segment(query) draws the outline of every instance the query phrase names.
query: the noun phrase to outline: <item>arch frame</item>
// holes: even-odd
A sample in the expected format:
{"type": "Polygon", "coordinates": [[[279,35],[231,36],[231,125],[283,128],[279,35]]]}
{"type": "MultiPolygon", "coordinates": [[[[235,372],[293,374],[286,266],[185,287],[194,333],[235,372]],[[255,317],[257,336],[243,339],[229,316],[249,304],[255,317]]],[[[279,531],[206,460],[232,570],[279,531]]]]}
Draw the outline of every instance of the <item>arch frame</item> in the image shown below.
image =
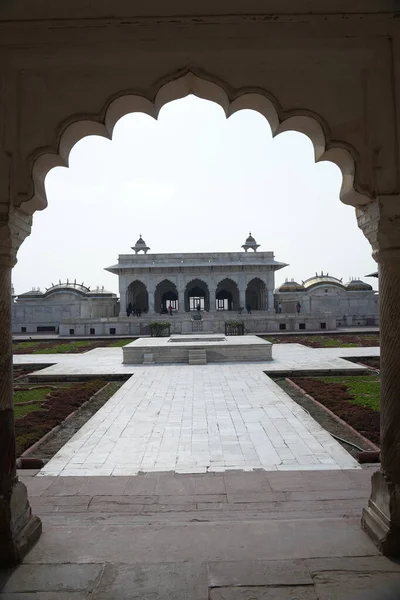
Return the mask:
{"type": "Polygon", "coordinates": [[[268,309],[268,305],[266,297],[268,290],[266,282],[258,276],[254,276],[247,282],[245,290],[245,300],[246,308],[249,306],[251,310],[255,310],[259,311],[268,309]],[[251,289],[251,286],[253,283],[257,283],[257,288],[251,289]]]}
{"type": "Polygon", "coordinates": [[[167,277],[157,282],[154,286],[154,309],[156,313],[162,312],[163,308],[162,305],[165,294],[172,293],[177,297],[173,299],[179,302],[179,292],[177,284],[173,282],[170,278],[167,277]],[[158,288],[164,283],[168,284],[169,289],[164,292],[158,288]],[[173,290],[170,288],[174,288],[173,290]]]}
{"type": "Polygon", "coordinates": [[[195,277],[190,279],[187,281],[185,280],[183,293],[184,301],[184,308],[185,312],[190,312],[190,295],[189,297],[190,287],[189,287],[192,283],[192,290],[200,283],[205,288],[204,293],[205,291],[204,300],[204,310],[208,311],[210,310],[211,300],[210,287],[208,282],[204,279],[195,277]]]}
{"type": "Polygon", "coordinates": [[[150,306],[150,302],[148,285],[147,285],[141,280],[136,278],[126,286],[125,296],[126,308],[127,311],[130,303],[132,305],[136,304],[138,297],[145,293],[144,298],[141,298],[139,309],[149,313],[150,306]],[[143,289],[139,292],[134,293],[134,287],[132,287],[136,283],[141,285],[143,289]]]}
{"type": "Polygon", "coordinates": [[[266,89],[250,86],[234,88],[215,77],[197,69],[183,69],[171,73],[161,80],[156,82],[145,91],[138,92],[123,90],[106,99],[100,111],[96,114],[72,114],[58,125],[53,145],[36,149],[29,158],[31,181],[30,198],[22,201],[21,208],[30,214],[47,206],[47,199],[45,187],[45,177],[52,168],[59,166],[68,167],[70,153],[75,144],[85,137],[95,135],[111,140],[116,123],[124,116],[131,113],[143,112],[156,120],[162,107],[168,103],[191,94],[203,99],[215,102],[222,108],[227,118],[242,110],[248,109],[257,111],[267,119],[274,137],[287,131],[297,131],[307,136],[313,144],[315,162],[330,161],[337,165],[342,173],[342,183],[339,196],[342,202],[354,206],[362,206],[370,202],[371,198],[358,180],[356,166],[359,156],[358,152],[346,142],[341,142],[333,139],[327,122],[318,114],[304,108],[284,110],[275,96],[266,89]]]}

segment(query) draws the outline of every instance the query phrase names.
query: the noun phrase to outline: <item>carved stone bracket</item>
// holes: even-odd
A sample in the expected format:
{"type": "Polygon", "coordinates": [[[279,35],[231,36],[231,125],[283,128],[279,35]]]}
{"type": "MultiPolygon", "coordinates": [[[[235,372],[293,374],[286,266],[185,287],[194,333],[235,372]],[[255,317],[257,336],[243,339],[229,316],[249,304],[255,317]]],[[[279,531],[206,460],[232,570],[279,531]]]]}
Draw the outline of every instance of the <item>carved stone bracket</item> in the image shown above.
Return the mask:
{"type": "Polygon", "coordinates": [[[10,207],[4,212],[0,212],[0,267],[11,268],[17,263],[17,252],[22,243],[31,232],[32,220],[32,215],[25,212],[20,208],[10,207]]]}

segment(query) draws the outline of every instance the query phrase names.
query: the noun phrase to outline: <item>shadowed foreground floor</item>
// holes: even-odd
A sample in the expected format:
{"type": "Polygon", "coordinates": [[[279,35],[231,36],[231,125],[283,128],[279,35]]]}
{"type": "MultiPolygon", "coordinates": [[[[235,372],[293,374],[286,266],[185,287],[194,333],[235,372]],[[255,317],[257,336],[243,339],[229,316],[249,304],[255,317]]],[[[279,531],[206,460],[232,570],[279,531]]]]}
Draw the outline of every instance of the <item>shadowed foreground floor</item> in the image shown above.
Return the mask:
{"type": "Polygon", "coordinates": [[[400,591],[400,567],[380,555],[360,527],[360,515],[369,495],[371,467],[360,470],[275,472],[231,472],[199,475],[181,475],[170,473],[153,473],[129,477],[25,477],[33,509],[43,520],[43,535],[20,567],[2,574],[3,600],[65,600],[102,599],[246,600],[295,598],[299,600],[351,600],[361,598],[382,598],[393,586],[400,591]]]}

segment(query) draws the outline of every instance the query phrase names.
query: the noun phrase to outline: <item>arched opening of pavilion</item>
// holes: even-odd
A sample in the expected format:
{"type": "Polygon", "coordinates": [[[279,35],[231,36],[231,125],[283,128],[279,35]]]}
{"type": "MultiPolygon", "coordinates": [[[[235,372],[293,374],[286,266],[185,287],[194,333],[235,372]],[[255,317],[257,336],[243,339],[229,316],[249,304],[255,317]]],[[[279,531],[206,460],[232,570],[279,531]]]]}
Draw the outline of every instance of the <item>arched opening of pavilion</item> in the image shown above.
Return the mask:
{"type": "Polygon", "coordinates": [[[148,292],[146,287],[144,283],[138,280],[135,280],[128,286],[127,291],[126,305],[127,307],[127,316],[130,316],[130,314],[139,314],[148,312],[149,308],[148,292]]]}
{"type": "Polygon", "coordinates": [[[239,306],[239,290],[237,285],[231,278],[226,278],[219,283],[216,289],[216,294],[215,305],[216,310],[221,311],[226,310],[230,311],[234,310],[238,310],[239,306]]]}
{"type": "Polygon", "coordinates": [[[167,313],[170,306],[175,311],[179,310],[178,293],[177,287],[174,283],[167,279],[166,279],[158,283],[155,290],[155,298],[154,302],[155,306],[155,312],[163,314],[163,313],[167,313]]]}
{"type": "Polygon", "coordinates": [[[194,311],[198,310],[198,306],[200,306],[200,310],[210,311],[210,299],[209,290],[207,284],[203,281],[199,279],[195,279],[186,284],[185,295],[185,311],[187,312],[194,311]]]}
{"type": "Polygon", "coordinates": [[[248,283],[245,296],[246,308],[252,311],[265,310],[269,307],[266,306],[266,286],[264,282],[259,278],[254,278],[248,283]]]}

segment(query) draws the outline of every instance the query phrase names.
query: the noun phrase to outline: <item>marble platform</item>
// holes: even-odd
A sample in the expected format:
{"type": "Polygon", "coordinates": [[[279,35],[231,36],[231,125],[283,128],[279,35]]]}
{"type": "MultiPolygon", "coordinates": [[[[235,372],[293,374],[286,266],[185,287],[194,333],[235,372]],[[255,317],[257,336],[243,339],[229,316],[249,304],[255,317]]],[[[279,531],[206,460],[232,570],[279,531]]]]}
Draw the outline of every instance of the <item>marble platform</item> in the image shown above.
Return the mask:
{"type": "Polygon", "coordinates": [[[267,361],[272,360],[272,344],[255,335],[237,336],[227,336],[220,334],[200,334],[196,335],[173,335],[169,337],[139,338],[123,347],[123,364],[142,364],[146,362],[166,364],[173,363],[190,363],[190,354],[194,351],[203,351],[205,362],[209,363],[224,362],[240,362],[267,361]]]}

